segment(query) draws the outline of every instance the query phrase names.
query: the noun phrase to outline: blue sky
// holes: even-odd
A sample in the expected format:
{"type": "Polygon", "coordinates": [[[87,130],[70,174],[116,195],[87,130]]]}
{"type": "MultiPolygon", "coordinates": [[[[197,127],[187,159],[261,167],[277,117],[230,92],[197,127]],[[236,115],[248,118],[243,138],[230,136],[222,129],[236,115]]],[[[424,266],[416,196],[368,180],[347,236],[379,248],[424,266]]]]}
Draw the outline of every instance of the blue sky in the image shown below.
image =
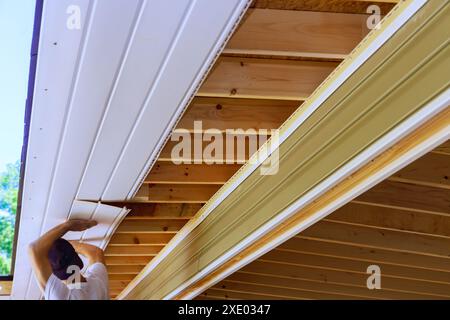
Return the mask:
{"type": "Polygon", "coordinates": [[[29,66],[35,1],[33,0],[0,0],[0,39],[1,43],[0,56],[0,173],[4,170],[6,164],[14,162],[20,158],[21,148],[23,140],[23,121],[27,88],[29,66]]]}

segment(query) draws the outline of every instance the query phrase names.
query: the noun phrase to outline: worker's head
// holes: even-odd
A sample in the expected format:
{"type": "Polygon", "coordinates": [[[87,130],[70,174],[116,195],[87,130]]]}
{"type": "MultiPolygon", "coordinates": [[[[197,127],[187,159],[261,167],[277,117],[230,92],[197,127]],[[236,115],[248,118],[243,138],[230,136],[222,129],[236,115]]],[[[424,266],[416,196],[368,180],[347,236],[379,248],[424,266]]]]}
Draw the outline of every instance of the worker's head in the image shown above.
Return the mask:
{"type": "Polygon", "coordinates": [[[65,280],[71,276],[73,272],[68,273],[68,268],[71,266],[78,266],[80,270],[84,267],[83,263],[81,259],[78,255],[73,247],[67,240],[60,238],[55,241],[49,251],[48,257],[50,262],[53,273],[57,277],[62,280],[65,280]]]}

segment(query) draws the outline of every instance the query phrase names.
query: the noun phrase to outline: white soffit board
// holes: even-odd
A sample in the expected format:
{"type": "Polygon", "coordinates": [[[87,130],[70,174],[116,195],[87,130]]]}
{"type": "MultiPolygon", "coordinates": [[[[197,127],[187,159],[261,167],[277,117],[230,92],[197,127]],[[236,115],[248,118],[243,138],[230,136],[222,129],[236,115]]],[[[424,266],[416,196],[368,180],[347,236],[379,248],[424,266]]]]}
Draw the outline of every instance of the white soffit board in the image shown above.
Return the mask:
{"type": "Polygon", "coordinates": [[[134,194],[147,174],[171,131],[236,25],[249,3],[247,0],[236,0],[218,1],[204,0],[190,1],[184,0],[170,1],[161,0],[144,2],[130,44],[129,50],[124,60],[105,120],[102,126],[83,180],[80,187],[78,198],[83,199],[99,198],[103,200],[114,200],[131,198],[134,194]],[[121,142],[111,145],[111,137],[121,142]],[[92,181],[93,176],[98,177],[97,184],[92,181]]]}
{"type": "Polygon", "coordinates": [[[63,237],[68,240],[75,240],[93,244],[105,250],[109,241],[115,230],[129,211],[128,209],[103,204],[76,200],[73,204],[72,209],[69,215],[69,219],[91,219],[96,220],[98,224],[94,227],[83,232],[69,232],[63,237]]]}
{"type": "MultiPolygon", "coordinates": [[[[248,0],[211,1],[203,0],[45,0],[43,8],[38,56],[24,183],[22,206],[16,257],[15,274],[21,274],[13,281],[13,298],[39,299],[40,294],[32,277],[27,255],[27,245],[53,226],[67,218],[89,202],[73,202],[78,199],[96,202],[103,200],[123,200],[132,197],[151,167],[166,139],[249,4],[248,0]],[[79,12],[80,28],[74,22],[79,12]]],[[[122,208],[108,210],[112,230],[125,212],[122,208]]],[[[107,233],[100,244],[107,244],[107,233]]]]}

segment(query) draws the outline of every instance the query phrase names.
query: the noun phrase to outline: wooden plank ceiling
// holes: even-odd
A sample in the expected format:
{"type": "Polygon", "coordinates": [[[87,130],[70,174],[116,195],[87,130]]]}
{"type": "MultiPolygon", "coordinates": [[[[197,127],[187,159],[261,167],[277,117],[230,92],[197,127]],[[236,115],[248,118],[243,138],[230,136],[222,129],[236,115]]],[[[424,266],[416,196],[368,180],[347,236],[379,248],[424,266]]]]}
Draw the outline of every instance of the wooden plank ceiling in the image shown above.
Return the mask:
{"type": "MultiPolygon", "coordinates": [[[[194,121],[201,120],[203,132],[212,127],[223,132],[227,129],[276,129],[285,121],[363,38],[368,32],[366,25],[366,8],[372,2],[356,1],[291,1],[259,0],[254,2],[182,118],[176,129],[187,129],[194,136],[194,121]]],[[[134,199],[123,204],[132,209],[115,233],[106,251],[106,260],[110,277],[111,297],[116,297],[125,287],[201,207],[240,167],[249,155],[247,151],[244,159],[236,159],[230,164],[206,164],[203,158],[200,163],[176,165],[172,162],[171,151],[176,142],[169,141],[134,199]]],[[[384,15],[394,6],[394,3],[378,3],[384,15]]],[[[354,223],[340,223],[341,233],[352,232],[348,230],[354,223]]],[[[293,259],[276,250],[272,259],[293,259]]],[[[322,228],[336,229],[338,223],[326,221],[322,228]]],[[[209,296],[232,296],[219,290],[209,296]]],[[[403,182],[389,181],[391,189],[403,182]]],[[[340,249],[356,253],[358,249],[344,247],[340,249]]],[[[345,220],[354,215],[342,213],[340,217],[345,220]]],[[[296,241],[305,242],[301,237],[291,240],[296,241]]],[[[194,159],[200,159],[199,154],[194,153],[194,159]]],[[[372,215],[364,218],[377,219],[372,215]]],[[[378,232],[370,229],[363,232],[378,232]]]]}
{"type": "Polygon", "coordinates": [[[330,215],[201,294],[197,299],[450,299],[450,140],[424,156],[330,215]],[[378,265],[381,270],[381,290],[369,290],[365,284],[369,276],[366,272],[369,265],[378,265]]]}

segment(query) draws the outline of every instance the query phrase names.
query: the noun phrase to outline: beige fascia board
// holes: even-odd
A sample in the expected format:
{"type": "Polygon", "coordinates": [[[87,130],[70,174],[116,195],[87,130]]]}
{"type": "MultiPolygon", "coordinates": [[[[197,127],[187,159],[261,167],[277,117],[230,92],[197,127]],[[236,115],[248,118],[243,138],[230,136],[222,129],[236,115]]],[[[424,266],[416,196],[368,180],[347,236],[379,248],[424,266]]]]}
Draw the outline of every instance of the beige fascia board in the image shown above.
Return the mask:
{"type": "MultiPolygon", "coordinates": [[[[376,38],[382,32],[395,22],[396,18],[411,6],[412,1],[405,1],[398,5],[385,19],[380,29],[371,33],[349,57],[281,128],[282,143],[279,147],[280,161],[280,171],[274,176],[261,176],[259,170],[254,170],[240,182],[250,164],[246,164],[202,209],[169,244],[130,284],[119,297],[131,299],[191,298],[201,290],[226,276],[226,272],[212,277],[213,272],[232,260],[238,265],[246,248],[257,245],[262,239],[294,217],[300,218],[300,224],[306,227],[319,216],[323,218],[324,212],[319,210],[302,219],[302,209],[333,190],[359,169],[399,142],[437,114],[441,114],[448,107],[450,54],[448,46],[450,25],[449,4],[445,1],[429,1],[373,54],[315,109],[311,112],[311,108],[320,98],[352,64],[376,38]],[[338,179],[329,178],[356,159],[361,161],[338,179]],[[286,211],[293,204],[308,198],[296,211],[287,215],[286,211]],[[377,151],[360,158],[363,153],[378,144],[377,151]],[[316,187],[326,184],[325,188],[311,196],[316,187]],[[228,195],[227,190],[233,186],[233,190],[228,195]]],[[[427,143],[406,158],[410,161],[448,136],[448,126],[433,137],[434,144],[427,143]]],[[[401,165],[409,163],[405,159],[401,165]]]]}

